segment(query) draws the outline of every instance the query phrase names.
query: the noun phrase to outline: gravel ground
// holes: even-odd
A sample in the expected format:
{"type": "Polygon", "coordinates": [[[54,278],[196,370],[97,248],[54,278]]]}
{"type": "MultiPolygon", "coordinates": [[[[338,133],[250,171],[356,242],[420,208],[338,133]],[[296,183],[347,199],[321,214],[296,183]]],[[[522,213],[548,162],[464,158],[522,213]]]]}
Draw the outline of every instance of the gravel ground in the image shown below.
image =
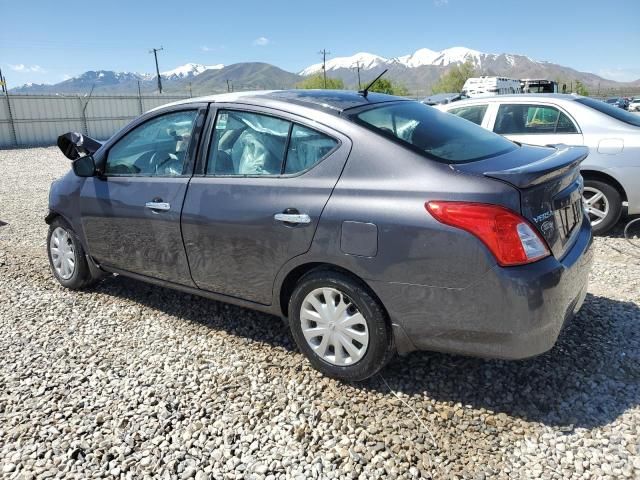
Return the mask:
{"type": "Polygon", "coordinates": [[[350,386],[324,377],[310,368],[277,318],[122,278],[109,278],[89,292],[70,292],[58,286],[49,272],[45,251],[47,193],[50,181],[67,170],[70,164],[53,148],[0,151],[0,220],[8,224],[0,228],[0,468],[4,478],[292,478],[543,478],[640,478],[640,334],[640,258],[630,256],[628,244],[617,234],[596,239],[596,259],[586,304],[550,352],[534,359],[516,362],[489,361],[435,353],[416,353],[395,361],[369,382],[350,386]]]}

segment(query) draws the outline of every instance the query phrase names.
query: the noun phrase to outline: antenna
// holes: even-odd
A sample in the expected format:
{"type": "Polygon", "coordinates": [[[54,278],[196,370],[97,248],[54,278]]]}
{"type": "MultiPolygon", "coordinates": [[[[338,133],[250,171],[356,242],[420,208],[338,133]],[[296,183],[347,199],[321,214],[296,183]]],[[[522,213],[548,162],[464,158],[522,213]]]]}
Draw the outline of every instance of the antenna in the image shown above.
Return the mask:
{"type": "Polygon", "coordinates": [[[155,62],[157,75],[158,87],[159,93],[162,94],[162,87],[161,78],[158,65],[157,52],[163,50],[163,49],[162,45],[160,48],[152,48],[149,52],[149,53],[153,53],[155,58],[155,62]]]}
{"type": "Polygon", "coordinates": [[[370,83],[362,90],[358,92],[360,94],[367,98],[368,92],[371,87],[389,70],[387,69],[386,69],[380,74],[370,83]]]}

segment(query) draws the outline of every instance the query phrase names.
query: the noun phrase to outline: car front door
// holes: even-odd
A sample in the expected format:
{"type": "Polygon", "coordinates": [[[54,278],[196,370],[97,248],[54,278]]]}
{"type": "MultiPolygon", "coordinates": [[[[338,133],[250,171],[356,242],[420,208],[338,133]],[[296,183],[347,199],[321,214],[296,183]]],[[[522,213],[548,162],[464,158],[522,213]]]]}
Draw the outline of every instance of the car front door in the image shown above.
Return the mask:
{"type": "Polygon", "coordinates": [[[219,105],[215,116],[211,115],[208,147],[201,152],[202,171],[191,180],[183,209],[182,231],[193,278],[199,288],[264,304],[271,304],[274,280],[279,269],[290,259],[309,250],[321,214],[339,177],[350,150],[350,142],[348,138],[328,128],[300,118],[284,116],[282,112],[249,106],[219,105]]]}
{"type": "Polygon", "coordinates": [[[102,174],[87,179],[80,193],[80,208],[83,227],[90,253],[95,260],[105,266],[193,287],[180,230],[180,217],[182,205],[189,180],[192,175],[199,134],[206,115],[206,106],[192,104],[145,116],[138,123],[109,145],[104,155],[96,161],[102,174]]]}
{"type": "Polygon", "coordinates": [[[554,144],[583,145],[583,138],[577,125],[568,114],[555,106],[546,104],[502,103],[498,105],[493,126],[493,131],[517,142],[541,146],[554,144]]]}

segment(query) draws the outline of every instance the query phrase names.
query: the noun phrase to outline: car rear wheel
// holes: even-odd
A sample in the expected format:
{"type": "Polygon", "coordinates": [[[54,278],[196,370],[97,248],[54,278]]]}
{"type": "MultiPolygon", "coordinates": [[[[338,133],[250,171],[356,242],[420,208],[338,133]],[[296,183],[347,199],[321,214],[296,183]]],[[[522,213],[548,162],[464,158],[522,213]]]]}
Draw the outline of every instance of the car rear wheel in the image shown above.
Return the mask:
{"type": "Polygon", "coordinates": [[[601,234],[606,232],[612,228],[618,221],[622,212],[622,200],[620,194],[616,188],[607,183],[600,181],[587,179],[584,183],[584,188],[583,197],[586,211],[591,222],[592,229],[595,234],[601,234]]]}
{"type": "Polygon", "coordinates": [[[58,217],[51,222],[47,240],[48,252],[48,256],[52,273],[56,279],[62,286],[72,289],[80,289],[88,287],[98,281],[91,274],[84,251],[74,232],[71,228],[62,218],[58,217]]]}
{"type": "Polygon", "coordinates": [[[312,271],[301,278],[289,301],[290,323],[294,338],[301,351],[305,354],[316,369],[329,376],[348,381],[360,381],[375,375],[389,360],[393,354],[392,336],[386,313],[378,300],[371,294],[366,286],[345,274],[326,270],[312,271]]]}

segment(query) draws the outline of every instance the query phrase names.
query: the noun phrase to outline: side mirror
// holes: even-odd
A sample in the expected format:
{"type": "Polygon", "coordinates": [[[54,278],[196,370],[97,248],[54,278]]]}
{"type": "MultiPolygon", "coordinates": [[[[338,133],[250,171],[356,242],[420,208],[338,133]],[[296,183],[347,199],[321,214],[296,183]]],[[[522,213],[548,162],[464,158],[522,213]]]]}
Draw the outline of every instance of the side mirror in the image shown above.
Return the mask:
{"type": "Polygon", "coordinates": [[[58,137],[57,144],[59,148],[65,156],[71,160],[75,160],[85,155],[90,155],[96,152],[102,145],[102,143],[89,137],[76,132],[69,132],[58,137]]]}
{"type": "Polygon", "coordinates": [[[80,177],[90,177],[95,176],[96,172],[95,163],[93,157],[90,155],[78,158],[72,162],[72,167],[75,174],[80,177]]]}

